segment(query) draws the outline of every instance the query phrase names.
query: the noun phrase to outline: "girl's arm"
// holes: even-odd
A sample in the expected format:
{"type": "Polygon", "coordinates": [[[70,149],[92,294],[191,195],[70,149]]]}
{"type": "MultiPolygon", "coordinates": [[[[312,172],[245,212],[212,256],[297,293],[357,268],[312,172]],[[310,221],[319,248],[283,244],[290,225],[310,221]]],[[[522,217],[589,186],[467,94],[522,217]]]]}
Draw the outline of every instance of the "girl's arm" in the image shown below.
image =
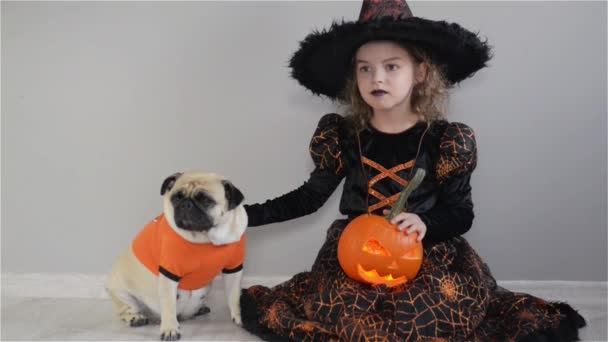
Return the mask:
{"type": "Polygon", "coordinates": [[[470,182],[471,175],[476,166],[477,158],[477,150],[474,132],[471,128],[461,123],[453,123],[448,125],[440,141],[440,155],[436,169],[436,177],[439,183],[440,189],[439,199],[435,206],[426,212],[418,214],[427,227],[426,239],[437,241],[443,241],[464,234],[471,228],[474,216],[470,182]]]}
{"type": "Polygon", "coordinates": [[[471,228],[474,217],[473,204],[471,196],[470,175],[466,175],[452,178],[443,183],[439,200],[432,209],[418,215],[425,224],[427,228],[425,239],[436,241],[443,241],[464,234],[471,228]]]}
{"type": "Polygon", "coordinates": [[[250,227],[285,221],[310,214],[318,210],[327,200],[339,185],[344,175],[344,165],[340,142],[340,130],[344,120],[339,114],[326,114],[321,119],[310,143],[310,153],[316,167],[306,182],[295,190],[260,204],[245,205],[249,220],[250,227]]]}
{"type": "Polygon", "coordinates": [[[335,190],[343,178],[316,168],[311,174],[309,179],[300,187],[290,192],[276,198],[268,200],[261,204],[257,204],[245,205],[249,220],[249,226],[253,227],[272,223],[285,221],[310,214],[318,210],[327,200],[335,190]]]}

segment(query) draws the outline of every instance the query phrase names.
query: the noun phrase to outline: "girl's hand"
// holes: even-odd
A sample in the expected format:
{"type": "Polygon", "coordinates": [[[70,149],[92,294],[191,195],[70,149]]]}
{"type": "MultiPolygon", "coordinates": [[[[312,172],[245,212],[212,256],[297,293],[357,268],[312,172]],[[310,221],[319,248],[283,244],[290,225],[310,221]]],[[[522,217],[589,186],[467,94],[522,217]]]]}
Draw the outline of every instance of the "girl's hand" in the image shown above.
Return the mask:
{"type": "MultiPolygon", "coordinates": [[[[406,229],[405,233],[409,235],[415,232],[418,232],[418,236],[417,240],[421,242],[427,232],[427,227],[418,215],[411,213],[401,212],[392,219],[391,222],[393,224],[397,224],[400,231],[406,229]]],[[[383,209],[383,214],[386,215],[391,211],[387,209],[383,209]]]]}

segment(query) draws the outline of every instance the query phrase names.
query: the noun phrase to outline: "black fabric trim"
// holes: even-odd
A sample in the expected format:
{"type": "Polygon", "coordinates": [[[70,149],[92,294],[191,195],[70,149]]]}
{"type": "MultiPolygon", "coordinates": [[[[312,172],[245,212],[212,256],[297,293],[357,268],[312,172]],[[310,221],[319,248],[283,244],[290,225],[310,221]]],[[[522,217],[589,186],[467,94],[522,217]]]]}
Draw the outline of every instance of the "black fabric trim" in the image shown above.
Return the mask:
{"type": "Polygon", "coordinates": [[[578,330],[586,325],[585,319],[575,310],[571,306],[566,303],[560,302],[553,302],[553,303],[564,317],[561,319],[557,328],[553,329],[535,331],[518,340],[518,342],[562,342],[579,341],[578,330]]]}
{"type": "Polygon", "coordinates": [[[236,273],[242,270],[243,268],[243,264],[240,264],[240,265],[232,269],[224,269],[221,271],[225,274],[229,274],[236,273]]]}
{"type": "Polygon", "coordinates": [[[290,341],[286,338],[281,336],[264,326],[260,325],[259,320],[260,313],[258,311],[258,307],[253,297],[248,293],[246,289],[243,289],[241,293],[240,302],[242,323],[244,329],[266,341],[290,341]]]}
{"type": "Polygon", "coordinates": [[[159,266],[159,272],[168,278],[176,282],[180,282],[178,281],[182,278],[170,272],[161,266],[159,266]]]}

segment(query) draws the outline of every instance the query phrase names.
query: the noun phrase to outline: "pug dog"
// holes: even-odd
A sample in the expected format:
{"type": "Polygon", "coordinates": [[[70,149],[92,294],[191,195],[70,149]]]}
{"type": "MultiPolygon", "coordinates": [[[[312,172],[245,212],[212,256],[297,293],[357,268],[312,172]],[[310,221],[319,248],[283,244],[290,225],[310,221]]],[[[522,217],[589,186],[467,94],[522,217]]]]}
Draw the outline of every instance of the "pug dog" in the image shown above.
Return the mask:
{"type": "Polygon", "coordinates": [[[241,325],[240,300],[242,273],[246,240],[244,233],[249,222],[243,204],[244,196],[231,182],[219,174],[191,171],[168,176],[162,184],[163,213],[145,226],[135,238],[129,248],[119,256],[106,281],[105,288],[119,317],[131,326],[141,326],[160,319],[160,340],[177,340],[181,337],[178,322],[210,311],[203,301],[209,290],[211,282],[219,273],[223,273],[226,295],[231,318],[237,325],[241,325]]]}

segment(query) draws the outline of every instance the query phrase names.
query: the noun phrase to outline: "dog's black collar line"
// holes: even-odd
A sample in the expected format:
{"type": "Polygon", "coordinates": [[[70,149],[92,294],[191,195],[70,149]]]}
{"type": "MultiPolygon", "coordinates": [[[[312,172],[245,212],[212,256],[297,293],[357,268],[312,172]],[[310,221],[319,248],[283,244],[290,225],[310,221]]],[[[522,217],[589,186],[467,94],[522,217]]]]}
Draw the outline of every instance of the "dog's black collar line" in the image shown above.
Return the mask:
{"type": "Polygon", "coordinates": [[[229,274],[238,272],[242,270],[243,268],[243,263],[235,268],[231,269],[224,269],[221,271],[225,274],[229,274]]]}
{"type": "Polygon", "coordinates": [[[182,278],[172,273],[161,266],[159,266],[159,273],[163,274],[163,275],[172,280],[178,282],[182,278]]]}

